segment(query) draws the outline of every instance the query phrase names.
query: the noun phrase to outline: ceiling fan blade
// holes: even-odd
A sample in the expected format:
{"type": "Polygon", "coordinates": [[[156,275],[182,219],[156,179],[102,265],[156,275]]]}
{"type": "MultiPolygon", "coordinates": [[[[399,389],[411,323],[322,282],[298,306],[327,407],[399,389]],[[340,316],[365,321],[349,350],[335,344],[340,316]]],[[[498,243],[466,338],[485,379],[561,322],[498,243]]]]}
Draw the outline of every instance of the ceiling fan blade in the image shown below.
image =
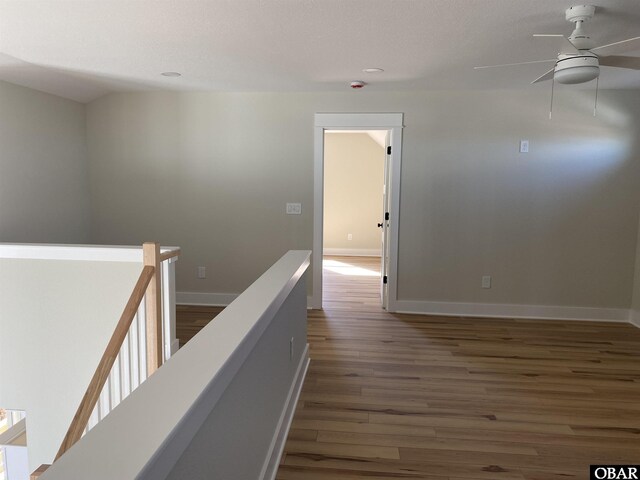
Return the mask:
{"type": "Polygon", "coordinates": [[[537,61],[521,62],[515,63],[501,64],[495,65],[479,66],[475,66],[474,69],[482,69],[500,67],[514,66],[531,64],[544,63],[556,62],[558,60],[556,59],[552,59],[548,60],[541,60],[537,61]]]}
{"type": "Polygon", "coordinates": [[[559,34],[534,34],[533,37],[540,38],[552,38],[557,39],[558,45],[558,53],[563,54],[571,55],[575,55],[580,54],[580,50],[575,47],[568,38],[563,35],[559,34]]]}
{"type": "Polygon", "coordinates": [[[532,84],[552,79],[554,75],[555,69],[555,67],[536,79],[532,82],[530,83],[532,84]]]}
{"type": "Polygon", "coordinates": [[[608,56],[599,58],[599,65],[623,68],[638,70],[640,70],[640,57],[622,56],[608,56]]]}
{"type": "Polygon", "coordinates": [[[632,50],[640,49],[640,37],[634,37],[628,39],[594,48],[590,51],[596,54],[600,57],[607,56],[618,53],[623,53],[632,50]]]}

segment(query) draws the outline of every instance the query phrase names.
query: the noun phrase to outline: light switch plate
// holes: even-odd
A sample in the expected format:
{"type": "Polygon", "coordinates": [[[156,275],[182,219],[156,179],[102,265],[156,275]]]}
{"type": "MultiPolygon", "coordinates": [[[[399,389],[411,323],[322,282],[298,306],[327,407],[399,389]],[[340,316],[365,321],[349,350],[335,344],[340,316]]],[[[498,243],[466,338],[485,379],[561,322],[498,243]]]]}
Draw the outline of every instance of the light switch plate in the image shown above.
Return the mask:
{"type": "Polygon", "coordinates": [[[287,203],[286,206],[286,214],[293,215],[300,215],[301,213],[301,203],[287,203]]]}
{"type": "Polygon", "coordinates": [[[206,277],[206,267],[204,266],[198,266],[197,269],[197,278],[200,279],[205,279],[206,277]]]}

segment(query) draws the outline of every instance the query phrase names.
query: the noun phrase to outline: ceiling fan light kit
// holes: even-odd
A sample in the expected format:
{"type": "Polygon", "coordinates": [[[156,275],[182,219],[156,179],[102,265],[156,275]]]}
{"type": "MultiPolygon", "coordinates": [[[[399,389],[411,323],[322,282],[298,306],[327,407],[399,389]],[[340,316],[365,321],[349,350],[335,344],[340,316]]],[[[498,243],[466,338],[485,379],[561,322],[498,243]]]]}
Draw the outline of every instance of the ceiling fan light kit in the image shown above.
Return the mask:
{"type": "Polygon", "coordinates": [[[596,7],[591,5],[577,5],[569,8],[564,12],[566,20],[575,24],[575,28],[569,37],[557,34],[535,34],[534,37],[547,37],[557,38],[559,43],[557,58],[553,60],[533,61],[476,67],[476,69],[482,68],[503,67],[535,63],[556,62],[553,68],[532,82],[536,83],[548,80],[565,84],[578,84],[588,82],[598,78],[600,74],[600,66],[608,66],[638,70],[640,69],[640,62],[637,57],[616,56],[616,54],[630,49],[640,48],[640,37],[636,37],[601,46],[595,46],[595,44],[585,29],[585,23],[592,19],[596,11],[596,7]]]}
{"type": "Polygon", "coordinates": [[[600,69],[597,56],[589,53],[578,57],[562,55],[559,59],[554,69],[554,80],[559,83],[566,84],[575,84],[584,83],[593,80],[599,76],[600,69]]]}
{"type": "Polygon", "coordinates": [[[640,45],[640,36],[597,47],[584,28],[584,23],[592,19],[596,11],[596,7],[591,5],[578,5],[568,8],[565,12],[566,20],[575,24],[575,28],[569,37],[557,34],[533,34],[534,37],[558,38],[559,46],[557,59],[551,60],[532,61],[495,65],[474,67],[478,69],[497,67],[507,67],[537,63],[550,63],[555,62],[554,67],[530,83],[552,80],[551,89],[551,104],[549,118],[552,116],[554,91],[553,87],[556,82],[564,84],[582,84],[596,79],[596,88],[594,108],[594,116],[596,115],[598,91],[598,83],[601,65],[636,70],[640,70],[640,60],[636,57],[619,56],[615,54],[631,49],[637,49],[640,45]]]}

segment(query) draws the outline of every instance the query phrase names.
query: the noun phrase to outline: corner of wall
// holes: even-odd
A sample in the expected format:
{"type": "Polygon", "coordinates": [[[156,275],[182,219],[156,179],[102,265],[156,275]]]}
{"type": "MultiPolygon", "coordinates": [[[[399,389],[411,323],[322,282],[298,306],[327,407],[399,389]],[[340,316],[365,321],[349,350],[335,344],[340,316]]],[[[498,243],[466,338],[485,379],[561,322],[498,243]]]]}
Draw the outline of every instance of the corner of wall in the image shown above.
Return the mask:
{"type": "Polygon", "coordinates": [[[640,328],[640,219],[639,217],[637,240],[634,276],[632,296],[632,302],[630,310],[630,322],[637,327],[640,328]]]}
{"type": "Polygon", "coordinates": [[[24,243],[87,243],[89,239],[90,210],[88,206],[90,199],[87,171],[86,106],[79,102],[18,85],[0,81],[0,95],[2,102],[0,113],[0,167],[3,176],[11,181],[4,182],[0,197],[0,204],[16,206],[0,211],[0,239],[5,242],[24,243]]]}

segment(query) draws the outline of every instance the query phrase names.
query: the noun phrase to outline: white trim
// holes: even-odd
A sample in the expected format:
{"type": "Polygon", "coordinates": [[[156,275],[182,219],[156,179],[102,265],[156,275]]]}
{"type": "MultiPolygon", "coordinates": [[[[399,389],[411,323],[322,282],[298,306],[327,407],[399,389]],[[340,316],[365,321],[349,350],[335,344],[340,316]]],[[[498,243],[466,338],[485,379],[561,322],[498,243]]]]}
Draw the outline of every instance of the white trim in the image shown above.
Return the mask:
{"type": "Polygon", "coordinates": [[[467,303],[445,302],[413,301],[402,300],[397,302],[397,312],[402,313],[448,316],[536,319],[555,320],[575,320],[621,322],[629,323],[629,309],[578,307],[535,305],[503,304],[467,303]]]}
{"type": "Polygon", "coordinates": [[[172,357],[177,351],[178,351],[180,347],[179,343],[179,339],[176,339],[171,342],[170,351],[172,357]]]}
{"type": "Polygon", "coordinates": [[[287,398],[276,428],[261,474],[259,478],[263,480],[274,480],[276,476],[287,438],[292,422],[297,404],[299,399],[310,361],[309,356],[309,344],[306,344],[305,348],[298,365],[296,373],[287,396],[287,398]]]}
{"type": "MultiPolygon", "coordinates": [[[[45,260],[65,260],[98,261],[143,262],[142,246],[85,245],[55,244],[18,244],[0,243],[0,258],[40,259],[45,260]]],[[[161,254],[179,249],[178,247],[161,247],[161,254]]]]}
{"type": "Polygon", "coordinates": [[[323,248],[323,255],[348,256],[354,256],[361,257],[359,256],[370,257],[381,257],[381,249],[365,249],[343,248],[323,248]]]}
{"type": "Polygon", "coordinates": [[[377,129],[390,131],[392,150],[390,158],[391,167],[389,187],[391,192],[390,205],[390,231],[388,239],[389,247],[388,288],[388,301],[387,310],[393,312],[397,310],[397,264],[399,232],[401,162],[402,154],[402,143],[403,113],[315,113],[314,118],[314,208],[313,231],[313,253],[312,257],[313,275],[313,294],[310,304],[311,308],[322,309],[322,256],[318,253],[323,251],[323,211],[324,167],[324,130],[347,129],[352,130],[370,130],[377,129]]]}
{"type": "Polygon", "coordinates": [[[389,256],[388,261],[388,292],[387,311],[392,312],[397,311],[398,250],[399,240],[400,204],[401,172],[402,148],[402,128],[392,128],[390,131],[390,144],[392,148],[390,159],[389,185],[391,196],[389,202],[390,220],[389,224],[390,232],[387,239],[389,256]]]}
{"type": "MultiPolygon", "coordinates": [[[[313,309],[322,309],[322,283],[323,279],[322,270],[322,257],[320,253],[323,247],[323,226],[324,168],[324,128],[316,124],[314,131],[314,204],[312,258],[312,295],[311,302],[307,305],[313,309]]],[[[315,119],[317,124],[319,114],[316,114],[315,119]]]]}
{"type": "Polygon", "coordinates": [[[639,328],[640,328],[640,311],[637,311],[632,309],[629,313],[629,322],[633,325],[639,328]]]}
{"type": "Polygon", "coordinates": [[[8,446],[13,445],[13,441],[20,436],[26,432],[26,421],[24,417],[14,424],[8,427],[5,431],[0,434],[0,447],[8,446]]]}
{"type": "MultiPolygon", "coordinates": [[[[176,305],[209,306],[220,306],[225,307],[232,303],[239,294],[221,293],[191,292],[176,292],[176,305]]],[[[312,305],[313,297],[311,296],[307,296],[307,309],[313,309],[312,305]]]]}
{"type": "Polygon", "coordinates": [[[385,130],[394,127],[403,127],[403,113],[316,113],[314,117],[314,126],[326,129],[353,129],[358,130],[367,128],[372,129],[381,129],[385,130]]]}
{"type": "Polygon", "coordinates": [[[233,302],[239,295],[235,293],[220,293],[198,292],[176,292],[176,304],[183,305],[206,306],[226,306],[233,302]]]}

